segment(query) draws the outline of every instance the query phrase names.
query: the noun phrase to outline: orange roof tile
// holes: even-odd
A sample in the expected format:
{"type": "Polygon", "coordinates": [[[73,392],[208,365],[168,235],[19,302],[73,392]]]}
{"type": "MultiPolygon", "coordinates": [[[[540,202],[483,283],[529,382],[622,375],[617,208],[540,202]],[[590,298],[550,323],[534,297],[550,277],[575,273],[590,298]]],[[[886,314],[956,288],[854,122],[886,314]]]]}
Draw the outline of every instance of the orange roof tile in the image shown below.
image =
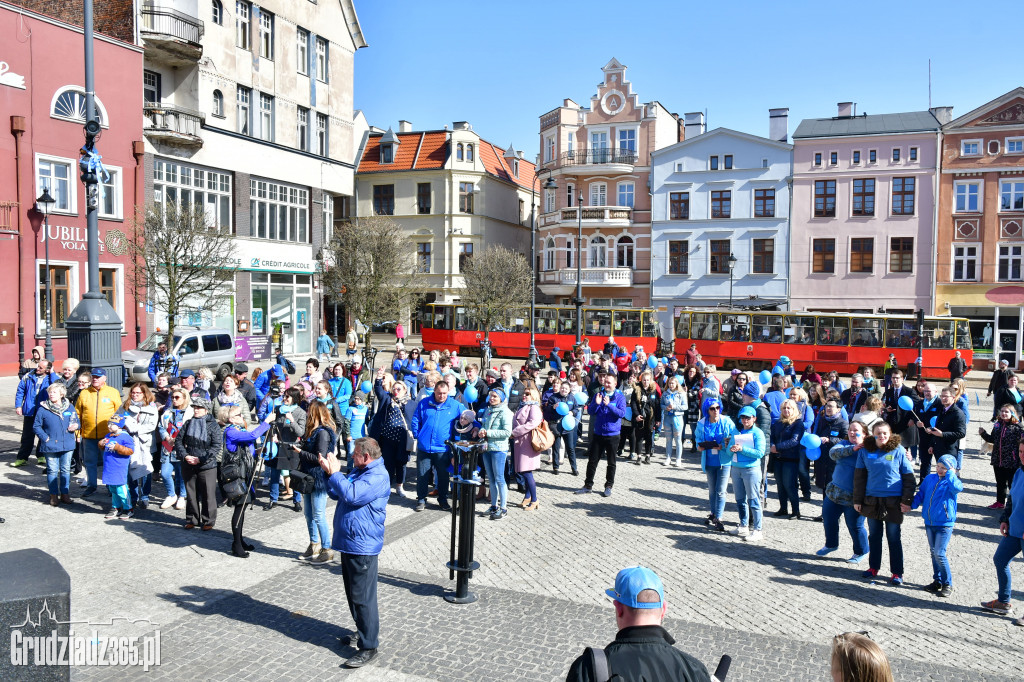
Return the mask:
{"type": "Polygon", "coordinates": [[[481,139],[480,148],[481,159],[487,172],[495,176],[512,182],[527,189],[532,189],[535,177],[535,168],[534,164],[523,159],[519,159],[519,177],[513,176],[507,162],[503,157],[505,150],[495,146],[485,140],[481,139]]]}
{"type": "Polygon", "coordinates": [[[397,133],[399,142],[393,163],[387,164],[380,163],[380,144],[383,134],[372,134],[368,140],[357,169],[359,173],[411,170],[415,165],[415,169],[429,169],[442,168],[447,156],[446,133],[442,131],[427,132],[397,133]]]}

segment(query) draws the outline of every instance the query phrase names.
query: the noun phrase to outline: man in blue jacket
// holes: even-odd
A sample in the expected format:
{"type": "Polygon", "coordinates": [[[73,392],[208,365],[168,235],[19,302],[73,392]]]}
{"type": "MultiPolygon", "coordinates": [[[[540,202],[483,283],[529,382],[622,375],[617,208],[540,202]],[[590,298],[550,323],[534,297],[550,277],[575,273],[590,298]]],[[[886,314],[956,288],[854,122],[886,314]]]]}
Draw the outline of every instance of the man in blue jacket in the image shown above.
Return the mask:
{"type": "Polygon", "coordinates": [[[173,377],[178,376],[179,368],[179,359],[177,355],[169,352],[167,343],[161,341],[158,345],[157,352],[153,354],[148,366],[148,374],[151,384],[156,385],[156,376],[164,371],[173,377]]]}
{"type": "Polygon", "coordinates": [[[382,459],[378,442],[372,438],[359,438],[354,443],[351,472],[346,474],[339,471],[340,461],[337,457],[319,457],[320,466],[329,477],[327,483],[328,496],[338,501],[333,526],[332,548],[340,553],[344,586],[351,614],[356,626],[356,633],[342,638],[342,643],[358,649],[343,665],[348,668],[361,667],[376,657],[379,643],[379,616],[377,598],[378,556],[382,549],[385,529],[386,507],[390,491],[390,479],[382,459]]]}
{"type": "MultiPolygon", "coordinates": [[[[36,411],[41,403],[47,399],[47,389],[53,383],[61,382],[60,376],[51,371],[49,361],[41,358],[33,371],[24,375],[20,381],[16,390],[15,407],[16,413],[23,418],[23,426],[20,446],[15,460],[10,466],[19,467],[26,465],[28,455],[31,454],[36,438],[33,428],[36,411]]],[[[42,462],[36,449],[36,457],[42,462]]]]}
{"type": "Polygon", "coordinates": [[[625,416],[626,404],[624,394],[616,389],[616,376],[604,373],[601,377],[601,390],[595,391],[587,408],[592,420],[594,441],[589,453],[586,476],[584,486],[575,493],[582,494],[591,492],[598,464],[603,455],[607,462],[605,490],[603,494],[606,498],[611,496],[615,476],[617,447],[621,432],[621,419],[625,416]]]}
{"type": "Polygon", "coordinates": [[[424,511],[428,489],[428,475],[432,467],[435,471],[439,506],[444,511],[450,511],[450,506],[447,500],[448,488],[448,458],[446,441],[450,434],[453,422],[459,418],[464,406],[456,400],[448,396],[450,388],[447,382],[439,381],[435,384],[433,394],[422,399],[417,406],[411,420],[410,427],[417,441],[417,505],[414,511],[424,511]]]}

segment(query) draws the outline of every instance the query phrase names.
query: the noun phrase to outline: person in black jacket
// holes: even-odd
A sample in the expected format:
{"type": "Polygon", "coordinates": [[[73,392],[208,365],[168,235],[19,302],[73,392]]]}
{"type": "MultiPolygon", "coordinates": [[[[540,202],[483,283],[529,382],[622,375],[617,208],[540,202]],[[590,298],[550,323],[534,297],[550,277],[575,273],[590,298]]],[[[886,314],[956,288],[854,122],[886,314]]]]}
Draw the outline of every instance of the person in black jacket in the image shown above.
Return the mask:
{"type": "Polygon", "coordinates": [[[820,457],[814,464],[815,484],[824,492],[832,479],[835,463],[829,456],[831,449],[841,442],[847,440],[849,424],[847,420],[842,417],[840,404],[835,400],[828,400],[814,422],[813,432],[821,438],[820,457]]]}
{"type": "Polygon", "coordinates": [[[632,429],[630,435],[630,451],[637,456],[637,464],[640,464],[640,451],[638,447],[642,442],[643,462],[649,465],[653,447],[653,430],[661,421],[661,411],[660,400],[651,371],[644,371],[641,375],[639,384],[634,387],[630,398],[629,405],[632,411],[632,429]]]}
{"type": "Polygon", "coordinates": [[[859,412],[864,403],[870,395],[869,391],[865,390],[863,376],[859,373],[854,373],[851,378],[851,387],[841,392],[841,405],[845,408],[850,419],[859,412]]]}
{"type": "Polygon", "coordinates": [[[299,470],[305,475],[313,478],[313,488],[303,509],[309,535],[309,544],[299,559],[308,559],[312,563],[325,563],[332,560],[330,527],[326,519],[327,491],[326,478],[320,464],[320,458],[335,457],[335,449],[337,442],[336,427],[326,406],[321,402],[315,401],[309,405],[303,439],[290,445],[291,449],[299,454],[299,470]]]}
{"type": "Polygon", "coordinates": [[[951,358],[947,366],[950,376],[950,381],[963,377],[967,368],[966,362],[962,359],[960,351],[956,351],[955,356],[951,358]]]}
{"type": "Polygon", "coordinates": [[[1011,374],[1007,379],[1006,385],[995,392],[994,399],[993,421],[998,417],[998,411],[1003,405],[1010,404],[1014,406],[1019,419],[1022,413],[1022,396],[1019,385],[1019,379],[1015,374],[1011,374]]]}
{"type": "Polygon", "coordinates": [[[918,397],[915,391],[904,383],[904,376],[902,370],[894,369],[890,376],[890,386],[884,391],[883,402],[886,411],[882,416],[885,421],[890,424],[893,433],[899,435],[901,443],[908,451],[912,459],[916,459],[918,452],[918,430],[911,411],[905,410],[899,406],[899,397],[907,396],[916,401],[918,397]]]}
{"type": "Polygon", "coordinates": [[[594,682],[612,679],[623,682],[637,682],[649,680],[671,680],[677,682],[710,682],[711,677],[704,665],[694,657],[674,647],[675,640],[662,626],[667,609],[662,582],[654,572],[646,567],[637,566],[623,569],[617,575],[614,588],[606,590],[606,594],[613,598],[618,629],[615,640],[603,649],[588,649],[572,663],[566,678],[566,682],[594,682]]]}
{"type": "Polygon", "coordinates": [[[1009,367],[1009,362],[1004,359],[999,361],[999,368],[993,372],[988,387],[987,396],[991,396],[999,390],[1007,385],[1009,377],[1014,373],[1009,367]]]}
{"type": "MultiPolygon", "coordinates": [[[[922,444],[920,476],[922,481],[931,471],[931,461],[933,457],[936,461],[947,453],[957,459],[959,452],[959,442],[966,436],[967,422],[966,416],[956,404],[956,397],[953,388],[947,387],[940,390],[939,404],[933,403],[930,410],[922,417],[924,421],[916,424],[924,429],[925,439],[922,444]],[[932,426],[932,417],[936,420],[932,426]]],[[[958,458],[957,467],[963,466],[958,458]]]]}
{"type": "Polygon", "coordinates": [[[175,441],[174,451],[182,463],[182,473],[186,489],[186,516],[185,529],[192,529],[201,524],[203,531],[212,530],[216,522],[217,510],[216,496],[217,486],[217,460],[223,448],[223,433],[214,416],[210,414],[211,404],[209,399],[195,397],[192,401],[193,417],[186,422],[175,441]]]}

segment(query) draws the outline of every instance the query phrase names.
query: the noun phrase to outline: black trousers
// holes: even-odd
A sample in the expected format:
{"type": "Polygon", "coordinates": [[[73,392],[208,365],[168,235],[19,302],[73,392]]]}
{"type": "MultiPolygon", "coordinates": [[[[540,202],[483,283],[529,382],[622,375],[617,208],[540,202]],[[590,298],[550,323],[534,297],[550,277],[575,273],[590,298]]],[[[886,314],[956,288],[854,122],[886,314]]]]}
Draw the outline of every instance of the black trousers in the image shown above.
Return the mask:
{"type": "Polygon", "coordinates": [[[377,649],[379,644],[379,617],[377,597],[378,567],[378,555],[359,555],[340,553],[344,587],[352,618],[355,623],[358,636],[358,649],[377,649]]]}
{"type": "Polygon", "coordinates": [[[185,482],[186,494],[186,523],[192,523],[198,525],[214,525],[217,517],[217,502],[216,497],[218,485],[216,468],[206,469],[201,471],[182,461],[182,474],[185,482]]]}
{"type": "Polygon", "coordinates": [[[236,505],[232,516],[231,525],[233,540],[232,548],[238,552],[244,551],[243,538],[242,538],[244,519],[244,514],[246,506],[248,502],[248,495],[242,501],[236,505]]]}
{"type": "Polygon", "coordinates": [[[605,488],[611,488],[614,483],[616,467],[616,454],[620,434],[605,436],[595,434],[589,453],[584,487],[592,489],[598,465],[603,456],[607,463],[605,488]]]}
{"type": "Polygon", "coordinates": [[[652,424],[645,420],[644,422],[634,423],[629,435],[631,452],[640,454],[641,450],[637,447],[642,445],[642,450],[643,454],[648,455],[652,454],[653,442],[652,424]]]}
{"type": "MultiPolygon", "coordinates": [[[[19,447],[16,460],[25,460],[31,454],[35,445],[36,437],[33,430],[34,420],[34,416],[23,416],[23,428],[19,447]]],[[[36,446],[35,454],[38,456],[38,449],[36,446]]]]}
{"type": "Polygon", "coordinates": [[[993,465],[997,487],[997,502],[1001,504],[1005,504],[1007,491],[1010,485],[1017,468],[1004,468],[993,465]]]}

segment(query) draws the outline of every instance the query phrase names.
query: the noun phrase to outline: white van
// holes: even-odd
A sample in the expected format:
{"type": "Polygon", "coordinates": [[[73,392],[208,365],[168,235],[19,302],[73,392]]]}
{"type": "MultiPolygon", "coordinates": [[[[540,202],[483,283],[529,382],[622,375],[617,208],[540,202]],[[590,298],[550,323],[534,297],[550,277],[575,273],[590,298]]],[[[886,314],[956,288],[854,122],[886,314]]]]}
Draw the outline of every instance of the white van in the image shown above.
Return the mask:
{"type": "MultiPolygon", "coordinates": [[[[235,360],[235,344],[230,330],[219,328],[206,328],[179,326],[175,328],[174,341],[171,351],[180,358],[179,370],[189,369],[196,370],[202,367],[207,367],[216,375],[222,371],[226,373],[232,371],[235,360]]],[[[122,352],[122,360],[131,382],[149,382],[148,369],[150,361],[159,344],[166,341],[166,333],[154,332],[136,349],[122,352]]]]}

